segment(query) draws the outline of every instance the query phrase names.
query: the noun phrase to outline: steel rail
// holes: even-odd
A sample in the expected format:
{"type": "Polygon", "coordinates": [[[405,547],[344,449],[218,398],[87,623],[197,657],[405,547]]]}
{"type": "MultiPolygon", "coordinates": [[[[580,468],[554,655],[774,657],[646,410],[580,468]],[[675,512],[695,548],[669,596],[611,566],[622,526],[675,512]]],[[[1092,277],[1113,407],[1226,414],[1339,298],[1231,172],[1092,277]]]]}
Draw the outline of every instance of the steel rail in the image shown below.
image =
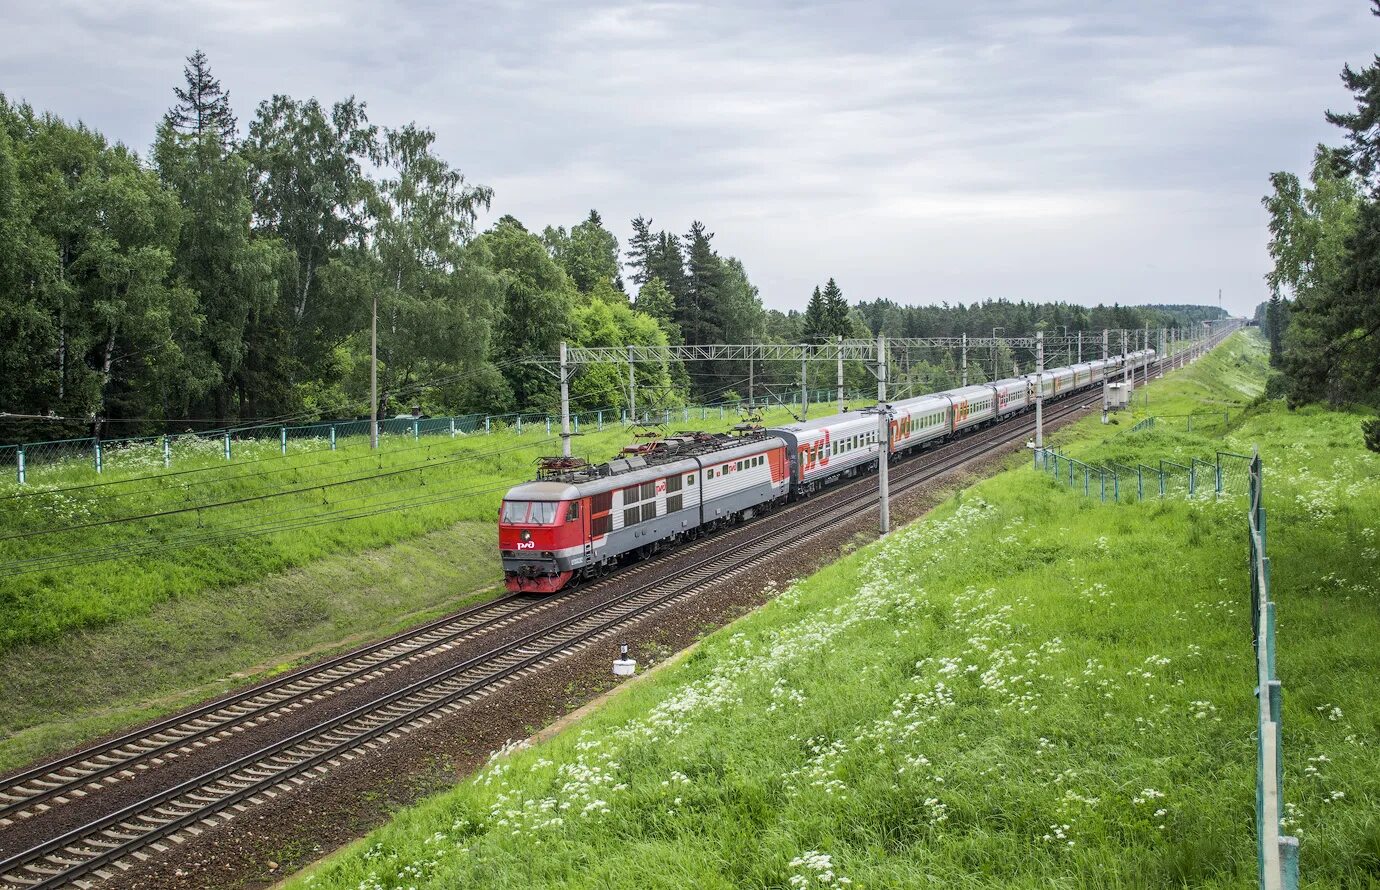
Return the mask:
{"type": "MultiPolygon", "coordinates": [[[[624,624],[643,617],[692,592],[702,575],[722,576],[746,569],[785,536],[798,543],[826,531],[837,518],[864,510],[872,496],[861,489],[809,517],[805,527],[786,525],[740,542],[731,552],[708,555],[666,579],[653,579],[610,600],[537,630],[353,709],[54,838],[0,862],[0,878],[12,886],[46,887],[69,881],[121,859],[136,850],[204,820],[244,800],[268,792],[296,776],[485,689],[540,662],[568,654],[593,639],[624,624]],[[447,691],[443,685],[485,664],[496,664],[498,669],[447,691]],[[382,714],[385,720],[337,738],[331,734],[347,725],[382,714]],[[503,663],[546,636],[553,640],[509,664],[503,663]],[[414,696],[421,700],[395,714],[387,713],[390,707],[414,696]],[[284,765],[281,761],[293,748],[312,744],[320,750],[300,751],[284,765]],[[217,783],[258,766],[257,771],[216,789],[217,783]],[[177,799],[195,792],[198,800],[177,804],[177,799]],[[592,619],[591,627],[580,630],[580,623],[592,619]],[[169,816],[167,809],[188,811],[169,816]],[[727,554],[730,566],[719,565],[727,554]]],[[[1019,439],[1028,424],[1017,424],[1013,430],[1004,423],[971,433],[928,454],[932,458],[954,446],[967,446],[905,473],[898,494],[970,460],[991,447],[1019,439]]],[[[1081,407],[1074,401],[1053,417],[1076,413],[1081,407]]]]}
{"type": "MultiPolygon", "coordinates": [[[[106,779],[128,773],[130,767],[183,750],[196,742],[227,735],[232,727],[290,710],[308,701],[316,701],[365,677],[423,658],[459,640],[545,609],[559,600],[551,598],[525,608],[505,609],[516,597],[508,596],[455,613],[320,663],[305,666],[276,679],[215,700],[92,747],[88,747],[8,777],[0,788],[0,826],[34,814],[33,807],[58,798],[60,802],[114,785],[106,779]],[[432,636],[438,628],[457,624],[461,626],[438,637],[432,636]],[[401,647],[398,651],[381,659],[373,658],[381,651],[401,647]],[[468,619],[494,611],[494,616],[465,624],[468,619]],[[286,688],[304,684],[285,695],[279,694],[286,688]]],[[[970,434],[928,451],[929,455],[971,441],[970,434]]],[[[718,538],[712,537],[691,544],[690,552],[712,545],[718,538]]],[[[849,482],[824,495],[840,496],[859,482],[849,482]]]]}

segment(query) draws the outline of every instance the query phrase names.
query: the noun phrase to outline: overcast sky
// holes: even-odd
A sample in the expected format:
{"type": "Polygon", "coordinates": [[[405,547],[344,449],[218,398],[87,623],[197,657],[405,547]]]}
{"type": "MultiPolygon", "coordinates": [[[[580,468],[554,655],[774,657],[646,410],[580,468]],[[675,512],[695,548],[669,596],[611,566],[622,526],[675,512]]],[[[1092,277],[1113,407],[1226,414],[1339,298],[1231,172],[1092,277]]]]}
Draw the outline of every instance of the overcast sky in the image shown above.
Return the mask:
{"type": "Polygon", "coordinates": [[[230,93],[243,127],[259,101],[274,93],[331,100],[355,93],[381,126],[416,121],[437,131],[440,152],[472,180],[495,188],[494,216],[513,213],[531,228],[574,223],[595,207],[622,241],[639,212],[676,232],[704,219],[721,252],[741,257],[769,307],[801,307],[814,284],[834,275],[850,300],[884,297],[907,303],[1012,298],[1121,302],[1214,302],[1220,286],[1228,309],[1245,313],[1264,297],[1265,221],[1259,202],[1272,169],[1304,170],[1316,141],[1338,141],[1321,112],[1349,104],[1336,76],[1345,60],[1363,66],[1380,43],[1380,25],[1362,0],[1288,0],[1271,3],[949,2],[507,3],[250,0],[0,0],[0,90],[146,151],[188,53],[200,46],[230,93]]]}

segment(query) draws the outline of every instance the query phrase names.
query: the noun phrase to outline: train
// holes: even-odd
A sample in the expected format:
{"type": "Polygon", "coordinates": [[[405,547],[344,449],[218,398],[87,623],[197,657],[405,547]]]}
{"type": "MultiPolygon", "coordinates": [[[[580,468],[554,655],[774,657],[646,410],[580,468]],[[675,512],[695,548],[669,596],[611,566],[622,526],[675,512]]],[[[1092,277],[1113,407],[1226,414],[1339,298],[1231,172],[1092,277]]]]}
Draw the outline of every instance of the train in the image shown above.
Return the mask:
{"type": "Polygon", "coordinates": [[[744,427],[733,434],[681,433],[626,447],[617,458],[596,465],[565,457],[544,460],[536,480],[512,487],[504,497],[499,511],[499,548],[507,590],[546,595],[601,575],[627,561],[650,556],[727,525],[747,521],[844,480],[875,471],[883,448],[893,460],[1034,409],[1038,389],[1051,401],[1095,386],[1112,374],[1132,372],[1154,361],[1154,349],[1129,354],[893,401],[885,444],[875,412],[846,411],[822,418],[761,429],[744,427]]]}

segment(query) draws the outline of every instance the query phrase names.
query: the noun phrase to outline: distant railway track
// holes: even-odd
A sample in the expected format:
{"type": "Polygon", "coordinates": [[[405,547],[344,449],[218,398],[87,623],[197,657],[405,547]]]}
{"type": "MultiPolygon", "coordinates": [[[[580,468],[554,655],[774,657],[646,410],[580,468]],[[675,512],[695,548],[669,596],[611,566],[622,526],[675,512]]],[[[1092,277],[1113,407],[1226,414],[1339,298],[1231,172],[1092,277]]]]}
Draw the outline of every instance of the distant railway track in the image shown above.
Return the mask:
{"type": "MultiPolygon", "coordinates": [[[[659,572],[657,559],[577,591],[584,594],[625,586],[607,598],[322,721],[13,854],[0,861],[0,887],[52,887],[110,876],[146,856],[143,848],[166,849],[161,841],[182,841],[361,753],[430,723],[508,683],[582,649],[689,596],[707,579],[729,579],[788,547],[801,547],[839,522],[875,506],[875,486],[865,477],[840,485],[772,514],[772,518],[708,537],[678,550],[680,557],[659,572]]],[[[0,827],[136,777],[162,758],[186,756],[244,727],[307,704],[503,627],[534,618],[560,600],[505,596],[199,707],[11,777],[0,790],[0,827]]],[[[991,450],[1024,438],[1033,427],[1033,415],[1026,414],[969,434],[894,465],[892,496],[904,493],[991,450]]],[[[1088,400],[1085,392],[1051,403],[1046,418],[1052,421],[1077,413],[1088,400]]]]}

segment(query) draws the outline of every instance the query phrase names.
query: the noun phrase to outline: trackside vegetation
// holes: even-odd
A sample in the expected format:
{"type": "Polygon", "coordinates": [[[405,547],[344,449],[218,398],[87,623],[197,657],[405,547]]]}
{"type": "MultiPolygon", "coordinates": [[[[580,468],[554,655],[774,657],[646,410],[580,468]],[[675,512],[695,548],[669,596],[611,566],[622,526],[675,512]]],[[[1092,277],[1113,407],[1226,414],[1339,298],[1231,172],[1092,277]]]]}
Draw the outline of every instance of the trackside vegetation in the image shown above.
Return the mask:
{"type": "MultiPolygon", "coordinates": [[[[185,455],[171,472],[130,461],[115,462],[99,477],[86,465],[55,468],[24,488],[0,483],[0,676],[0,771],[284,669],[310,657],[389,634],[492,593],[501,578],[496,552],[495,518],[502,494],[511,484],[532,479],[537,457],[559,452],[559,443],[538,427],[458,437],[386,437],[375,455],[357,437],[334,452],[318,449],[278,454],[278,443],[237,443],[237,461],[227,464],[211,442],[205,455],[185,455]],[[23,537],[36,530],[64,528],[70,531],[23,537]],[[149,518],[100,525],[136,515],[149,518]],[[22,560],[52,560],[36,567],[22,560]]],[[[611,424],[601,432],[587,425],[573,447],[576,454],[602,461],[633,440],[631,430],[611,424]]],[[[694,414],[689,427],[723,430],[741,418],[712,410],[703,422],[694,414]]],[[[765,423],[787,422],[790,414],[776,408],[763,413],[765,423]]],[[[812,417],[836,410],[832,402],[811,407],[812,417]]]]}
{"type": "MultiPolygon", "coordinates": [[[[394,822],[289,883],[293,890],[471,887],[1254,887],[1255,708],[1243,502],[1232,497],[1102,504],[1031,469],[1027,456],[1006,472],[956,495],[923,519],[791,586],[768,606],[704,640],[686,661],[630,687],[589,718],[539,746],[510,745],[474,778],[400,815],[394,822]]],[[[1234,411],[1228,429],[1129,433],[1126,415],[1111,429],[1091,418],[1059,434],[1062,448],[1157,458],[1165,448],[1246,450],[1257,444],[1264,456],[1285,697],[1285,791],[1291,831],[1301,837],[1303,881],[1317,887],[1370,886],[1380,877],[1380,710],[1370,689],[1379,670],[1380,457],[1363,449],[1354,416],[1256,402],[1265,378],[1260,339],[1239,333],[1209,358],[1149,386],[1152,407],[1213,401],[1234,411]]]]}

